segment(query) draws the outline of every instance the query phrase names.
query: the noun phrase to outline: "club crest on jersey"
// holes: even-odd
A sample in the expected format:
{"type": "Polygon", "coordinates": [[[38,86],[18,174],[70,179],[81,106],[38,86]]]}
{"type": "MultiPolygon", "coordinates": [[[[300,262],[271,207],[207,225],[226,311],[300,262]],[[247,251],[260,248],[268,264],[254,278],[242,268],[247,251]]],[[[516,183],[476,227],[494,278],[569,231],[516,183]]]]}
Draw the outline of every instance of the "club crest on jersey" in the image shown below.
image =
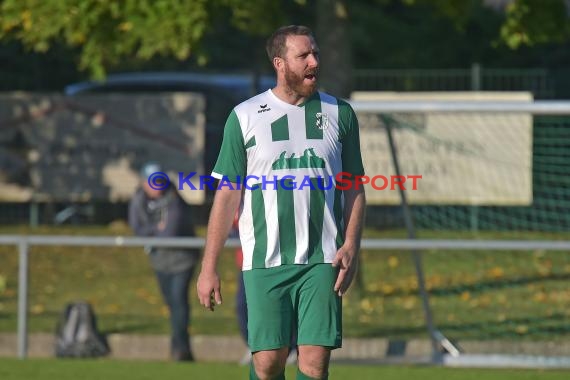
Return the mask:
{"type": "Polygon", "coordinates": [[[315,114],[316,122],[316,127],[321,130],[324,130],[328,128],[329,125],[328,114],[319,112],[315,114]]]}

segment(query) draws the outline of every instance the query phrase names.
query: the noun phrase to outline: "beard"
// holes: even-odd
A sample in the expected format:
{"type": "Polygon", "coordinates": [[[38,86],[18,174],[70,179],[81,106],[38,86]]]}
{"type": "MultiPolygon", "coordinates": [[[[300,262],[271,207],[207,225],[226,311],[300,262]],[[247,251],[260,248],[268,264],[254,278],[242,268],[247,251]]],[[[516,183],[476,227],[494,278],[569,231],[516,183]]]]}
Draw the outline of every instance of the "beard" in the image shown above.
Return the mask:
{"type": "Polygon", "coordinates": [[[314,75],[316,79],[318,78],[318,69],[310,69],[299,75],[292,70],[291,71],[289,67],[286,63],[285,70],[285,81],[290,90],[304,97],[308,97],[313,94],[316,90],[317,86],[317,80],[312,83],[304,83],[306,75],[314,75]]]}

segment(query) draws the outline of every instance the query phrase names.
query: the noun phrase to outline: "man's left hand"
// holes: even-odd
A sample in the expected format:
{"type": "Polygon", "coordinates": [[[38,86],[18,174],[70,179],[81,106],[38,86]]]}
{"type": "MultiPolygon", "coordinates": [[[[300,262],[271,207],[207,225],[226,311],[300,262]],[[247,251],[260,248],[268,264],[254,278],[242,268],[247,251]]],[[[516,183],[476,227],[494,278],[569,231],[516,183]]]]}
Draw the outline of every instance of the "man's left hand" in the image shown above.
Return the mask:
{"type": "Polygon", "coordinates": [[[340,296],[344,295],[353,281],[358,265],[358,255],[357,257],[358,250],[355,246],[344,243],[337,252],[332,264],[333,267],[340,267],[336,282],[334,286],[334,290],[340,296]]]}

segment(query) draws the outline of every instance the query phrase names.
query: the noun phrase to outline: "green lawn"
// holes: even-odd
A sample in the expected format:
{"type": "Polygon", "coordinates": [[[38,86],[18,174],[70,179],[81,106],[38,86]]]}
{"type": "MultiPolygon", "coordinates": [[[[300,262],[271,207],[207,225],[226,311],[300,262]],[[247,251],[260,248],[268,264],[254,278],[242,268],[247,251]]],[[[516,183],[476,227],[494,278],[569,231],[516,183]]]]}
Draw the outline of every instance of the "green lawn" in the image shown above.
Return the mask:
{"type": "MultiPolygon", "coordinates": [[[[248,379],[248,368],[233,364],[209,363],[182,364],[178,363],[156,362],[101,360],[70,360],[38,359],[21,361],[16,359],[0,359],[0,378],[4,380],[74,380],[78,378],[85,380],[117,380],[132,379],[141,380],[172,379],[203,379],[207,380],[228,379],[248,379]]],[[[375,380],[379,379],[386,380],[442,380],[532,380],[536,379],[545,380],[567,379],[570,373],[565,371],[517,370],[493,370],[426,367],[359,366],[340,365],[332,364],[330,371],[330,380],[375,380]]],[[[295,379],[295,367],[288,367],[286,373],[287,379],[295,379]]]]}
{"type": "MultiPolygon", "coordinates": [[[[455,339],[498,339],[567,340],[570,336],[570,325],[566,322],[570,316],[570,289],[567,285],[570,278],[570,254],[563,252],[528,251],[524,252],[454,251],[428,252],[423,255],[426,279],[436,323],[446,336],[455,339]]],[[[85,299],[92,303],[99,318],[99,325],[104,332],[143,333],[166,333],[168,329],[166,308],[162,304],[154,278],[142,249],[134,248],[60,247],[34,247],[30,253],[29,328],[31,332],[53,332],[60,313],[66,303],[78,299],[85,299]]],[[[347,295],[344,301],[344,323],[346,336],[404,338],[425,337],[425,326],[416,277],[409,253],[404,251],[363,251],[359,283],[347,295]]],[[[199,308],[192,283],[191,300],[193,306],[191,331],[195,334],[238,334],[234,308],[236,268],[232,249],[222,255],[220,271],[223,281],[224,304],[211,313],[199,308]]],[[[18,254],[15,247],[0,246],[0,332],[16,332],[18,254]]],[[[2,228],[0,233],[95,235],[130,235],[129,229],[120,223],[109,227],[42,227],[32,231],[25,227],[2,228]]],[[[404,237],[405,231],[367,231],[364,236],[385,238],[404,237]]],[[[456,232],[433,232],[419,237],[459,238],[463,234],[456,232]]],[[[498,233],[480,233],[479,238],[496,238],[498,233]]],[[[527,238],[545,238],[547,235],[533,234],[527,238]]],[[[557,240],[561,235],[551,235],[557,240]]]]}

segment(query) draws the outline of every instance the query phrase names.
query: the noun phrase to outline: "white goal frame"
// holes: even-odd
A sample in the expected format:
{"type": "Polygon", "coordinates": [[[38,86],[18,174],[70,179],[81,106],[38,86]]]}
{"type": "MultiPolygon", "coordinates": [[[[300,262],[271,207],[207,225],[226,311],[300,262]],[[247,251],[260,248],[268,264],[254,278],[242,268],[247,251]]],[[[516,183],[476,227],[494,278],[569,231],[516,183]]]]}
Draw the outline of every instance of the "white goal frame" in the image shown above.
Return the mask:
{"type": "MultiPolygon", "coordinates": [[[[432,342],[432,363],[451,366],[484,367],[560,368],[570,368],[570,357],[553,357],[545,356],[486,354],[485,355],[464,353],[443,335],[436,327],[432,320],[428,296],[424,284],[420,250],[427,247],[416,238],[411,215],[404,192],[400,191],[401,201],[409,237],[407,241],[394,242],[393,249],[410,249],[416,268],[420,294],[423,304],[427,328],[432,342]]],[[[396,113],[509,113],[536,115],[570,115],[570,101],[551,101],[547,100],[537,101],[483,101],[479,100],[465,101],[446,100],[442,101],[420,100],[347,100],[357,113],[387,114],[396,113]]],[[[507,246],[514,250],[527,250],[547,245],[556,250],[560,249],[565,252],[570,245],[570,240],[560,241],[507,241],[443,240],[434,239],[429,241],[429,245],[437,246],[437,249],[458,249],[462,248],[477,249],[501,249],[507,246]]],[[[364,242],[363,247],[379,249],[385,249],[386,240],[364,242]]],[[[398,159],[392,141],[390,142],[396,174],[399,174],[398,159]]],[[[388,141],[392,139],[390,126],[387,126],[388,141]]]]}

